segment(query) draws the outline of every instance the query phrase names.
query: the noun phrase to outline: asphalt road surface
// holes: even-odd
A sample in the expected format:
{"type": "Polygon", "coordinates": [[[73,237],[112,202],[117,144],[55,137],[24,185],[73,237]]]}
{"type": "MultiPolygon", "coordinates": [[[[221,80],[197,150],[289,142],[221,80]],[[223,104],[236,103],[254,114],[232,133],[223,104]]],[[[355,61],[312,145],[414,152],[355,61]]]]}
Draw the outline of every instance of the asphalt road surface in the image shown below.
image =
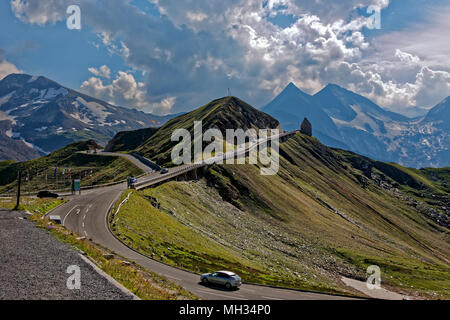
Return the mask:
{"type": "Polygon", "coordinates": [[[118,153],[110,152],[99,151],[96,153],[88,152],[84,151],[86,152],[81,152],[81,153],[93,155],[104,156],[108,156],[121,157],[126,159],[142,170],[147,174],[153,172],[154,170],[148,166],[143,163],[133,156],[129,154],[118,153]]]}
{"type": "Polygon", "coordinates": [[[136,263],[182,286],[197,296],[204,299],[221,300],[323,300],[348,299],[344,297],[282,289],[250,285],[243,285],[238,291],[228,291],[224,289],[204,286],[199,283],[199,275],[195,274],[172,267],[151,259],[134,251],[126,246],[112,235],[107,224],[107,214],[112,204],[117,201],[126,189],[124,184],[92,191],[87,193],[70,197],[70,201],[55,210],[50,214],[60,216],[63,223],[67,228],[81,235],[91,239],[95,242],[136,263]]]}

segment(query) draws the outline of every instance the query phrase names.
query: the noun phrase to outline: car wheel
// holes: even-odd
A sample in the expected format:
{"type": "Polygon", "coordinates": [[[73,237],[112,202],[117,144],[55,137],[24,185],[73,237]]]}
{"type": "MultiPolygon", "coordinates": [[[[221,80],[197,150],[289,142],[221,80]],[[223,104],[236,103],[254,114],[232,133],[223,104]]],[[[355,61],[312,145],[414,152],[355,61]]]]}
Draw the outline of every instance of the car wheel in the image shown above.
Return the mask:
{"type": "Polygon", "coordinates": [[[208,282],[207,278],[203,278],[202,281],[203,284],[207,284],[208,282]]]}
{"type": "Polygon", "coordinates": [[[225,289],[231,289],[231,284],[230,283],[226,283],[225,287],[227,288],[225,289]]]}

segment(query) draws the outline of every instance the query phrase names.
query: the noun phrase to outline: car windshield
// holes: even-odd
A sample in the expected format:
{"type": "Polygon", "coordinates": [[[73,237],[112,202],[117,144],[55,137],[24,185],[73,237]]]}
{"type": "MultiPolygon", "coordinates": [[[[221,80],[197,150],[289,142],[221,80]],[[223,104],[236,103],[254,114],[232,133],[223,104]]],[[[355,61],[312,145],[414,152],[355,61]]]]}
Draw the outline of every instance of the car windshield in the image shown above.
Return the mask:
{"type": "Polygon", "coordinates": [[[232,278],[236,280],[240,280],[240,277],[237,275],[233,275],[232,278]]]}

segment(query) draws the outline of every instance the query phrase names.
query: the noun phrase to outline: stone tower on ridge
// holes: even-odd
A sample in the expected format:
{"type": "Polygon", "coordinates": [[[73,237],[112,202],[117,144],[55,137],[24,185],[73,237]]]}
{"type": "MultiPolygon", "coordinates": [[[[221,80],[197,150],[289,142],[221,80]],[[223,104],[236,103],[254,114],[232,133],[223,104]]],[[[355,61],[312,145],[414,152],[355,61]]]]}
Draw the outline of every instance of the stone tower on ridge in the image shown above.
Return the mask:
{"type": "Polygon", "coordinates": [[[300,131],[304,134],[310,136],[312,136],[312,125],[307,118],[305,118],[301,125],[300,131]]]}

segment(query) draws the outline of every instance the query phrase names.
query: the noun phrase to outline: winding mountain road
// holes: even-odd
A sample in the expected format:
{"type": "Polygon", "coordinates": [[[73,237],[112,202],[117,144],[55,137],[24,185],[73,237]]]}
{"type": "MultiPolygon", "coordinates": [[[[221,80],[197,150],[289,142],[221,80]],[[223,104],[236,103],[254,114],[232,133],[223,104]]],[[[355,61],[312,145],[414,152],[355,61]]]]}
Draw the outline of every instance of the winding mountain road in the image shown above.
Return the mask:
{"type": "MultiPolygon", "coordinates": [[[[152,271],[182,286],[200,298],[216,300],[322,300],[351,299],[348,297],[338,296],[253,285],[245,284],[237,291],[228,291],[224,289],[204,286],[199,283],[199,275],[170,266],[154,260],[135,251],[128,247],[116,238],[111,232],[107,222],[109,213],[113,205],[128,188],[125,183],[84,192],[80,195],[68,196],[69,201],[53,211],[52,215],[60,216],[62,222],[65,227],[85,237],[125,258],[135,262],[143,267],[152,271]]],[[[137,185],[147,186],[164,181],[199,167],[207,165],[204,163],[193,165],[186,165],[169,169],[168,173],[164,175],[151,169],[132,156],[114,153],[99,153],[99,155],[108,155],[124,157],[136,164],[147,173],[137,185]]],[[[252,144],[248,146],[248,150],[256,146],[252,144]]],[[[262,143],[260,139],[256,144],[262,143]]],[[[293,133],[285,133],[285,135],[293,133]]]]}
{"type": "Polygon", "coordinates": [[[202,286],[199,282],[199,275],[172,267],[152,259],[134,251],[122,243],[110,232],[107,222],[108,213],[113,203],[118,200],[126,189],[126,185],[124,184],[97,190],[93,190],[85,194],[70,197],[70,201],[53,211],[51,215],[59,215],[65,227],[79,234],[84,236],[126,258],[182,286],[197,296],[204,299],[221,300],[323,300],[348,299],[344,297],[274,288],[244,284],[238,291],[228,291],[224,289],[202,286]]]}

